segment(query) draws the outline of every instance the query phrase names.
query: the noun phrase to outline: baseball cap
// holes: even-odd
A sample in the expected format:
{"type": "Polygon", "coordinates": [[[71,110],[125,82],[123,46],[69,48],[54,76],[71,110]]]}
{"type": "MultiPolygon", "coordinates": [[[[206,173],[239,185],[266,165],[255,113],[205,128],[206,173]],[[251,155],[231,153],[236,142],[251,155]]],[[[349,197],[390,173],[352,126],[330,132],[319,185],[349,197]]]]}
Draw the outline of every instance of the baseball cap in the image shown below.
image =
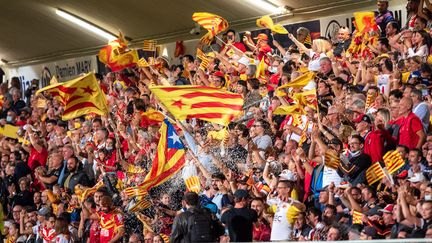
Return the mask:
{"type": "Polygon", "coordinates": [[[224,174],[220,173],[216,173],[212,174],[212,179],[214,179],[225,180],[226,178],[224,174]]]}
{"type": "Polygon", "coordinates": [[[248,191],[241,189],[239,189],[235,191],[234,196],[236,198],[248,198],[249,196],[249,195],[248,191]]]}
{"type": "Polygon", "coordinates": [[[239,64],[242,64],[246,66],[250,65],[250,59],[248,57],[244,56],[242,56],[238,61],[239,64]]]}
{"type": "Polygon", "coordinates": [[[408,175],[408,170],[403,170],[403,171],[399,173],[396,177],[398,178],[396,179],[406,179],[408,175]]]}
{"type": "Polygon", "coordinates": [[[268,36],[266,34],[262,33],[261,33],[256,37],[254,39],[262,40],[266,40],[267,41],[268,40],[268,36]]]}
{"type": "Polygon", "coordinates": [[[37,212],[36,211],[37,215],[43,216],[45,216],[50,213],[51,213],[51,210],[47,207],[44,207],[40,208],[37,212]]]}
{"type": "Polygon", "coordinates": [[[424,175],[422,174],[424,173],[415,173],[412,177],[408,178],[408,182],[409,181],[413,183],[421,182],[425,180],[426,179],[424,175]]]}
{"type": "Polygon", "coordinates": [[[379,215],[380,211],[382,208],[378,206],[376,206],[372,208],[364,214],[368,215],[366,216],[379,215]]]}
{"type": "Polygon", "coordinates": [[[371,118],[367,115],[365,114],[361,114],[358,118],[354,120],[355,123],[359,123],[363,121],[368,122],[366,123],[372,124],[371,118]]]}
{"type": "Polygon", "coordinates": [[[333,140],[332,138],[328,144],[340,145],[341,147],[343,145],[341,141],[339,139],[335,138],[333,138],[333,140]]]}
{"type": "Polygon", "coordinates": [[[216,71],[211,74],[218,77],[224,78],[224,73],[220,71],[216,71]]]}
{"type": "Polygon", "coordinates": [[[296,179],[294,173],[289,170],[286,169],[284,170],[280,173],[279,178],[280,180],[295,181],[296,181],[296,179]]]}
{"type": "Polygon", "coordinates": [[[387,213],[388,213],[392,214],[393,212],[394,205],[393,204],[389,204],[387,205],[382,209],[377,210],[380,212],[387,213]]]}
{"type": "Polygon", "coordinates": [[[378,237],[377,232],[375,228],[370,226],[366,226],[362,231],[362,233],[363,233],[373,238],[374,239],[378,237]]]}

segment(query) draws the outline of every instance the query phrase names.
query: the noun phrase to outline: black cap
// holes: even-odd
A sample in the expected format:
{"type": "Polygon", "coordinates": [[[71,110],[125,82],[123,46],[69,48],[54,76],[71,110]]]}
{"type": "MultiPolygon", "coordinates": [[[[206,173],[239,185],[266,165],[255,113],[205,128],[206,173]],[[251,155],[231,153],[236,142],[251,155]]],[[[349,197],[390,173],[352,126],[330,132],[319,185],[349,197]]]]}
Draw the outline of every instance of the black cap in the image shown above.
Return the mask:
{"type": "Polygon", "coordinates": [[[236,198],[248,198],[249,196],[249,195],[248,191],[241,189],[239,189],[235,191],[234,196],[236,198]]]}
{"type": "Polygon", "coordinates": [[[225,180],[226,178],[224,174],[220,173],[216,173],[212,174],[212,179],[214,179],[225,180]]]}

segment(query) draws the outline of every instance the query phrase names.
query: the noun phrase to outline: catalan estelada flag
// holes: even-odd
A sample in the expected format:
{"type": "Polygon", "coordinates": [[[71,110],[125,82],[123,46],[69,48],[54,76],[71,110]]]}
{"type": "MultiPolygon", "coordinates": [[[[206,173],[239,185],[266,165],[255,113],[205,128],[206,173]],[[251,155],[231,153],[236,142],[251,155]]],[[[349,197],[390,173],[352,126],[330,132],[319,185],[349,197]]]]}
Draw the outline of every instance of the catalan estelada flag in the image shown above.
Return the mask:
{"type": "Polygon", "coordinates": [[[100,115],[104,115],[108,113],[108,108],[105,95],[101,90],[99,85],[93,72],[90,73],[75,79],[62,83],[54,84],[38,90],[36,94],[46,91],[61,102],[64,107],[64,110],[62,116],[62,120],[68,120],[85,115],[89,113],[94,113],[100,115]]]}
{"type": "Polygon", "coordinates": [[[217,15],[211,13],[203,12],[197,12],[193,14],[192,19],[209,32],[201,38],[201,42],[206,44],[210,44],[214,37],[218,34],[226,30],[229,26],[227,21],[223,18],[217,15]]]}
{"type": "Polygon", "coordinates": [[[166,119],[165,118],[160,129],[160,139],[158,144],[157,151],[150,170],[147,175],[143,183],[138,187],[148,190],[161,184],[166,181],[174,175],[184,166],[185,162],[185,153],[184,146],[171,123],[166,119]]]}
{"type": "Polygon", "coordinates": [[[375,162],[377,163],[374,163],[367,169],[366,174],[366,178],[369,185],[371,185],[385,177],[385,173],[379,162],[375,162]]]}
{"type": "Polygon", "coordinates": [[[183,120],[192,118],[196,118],[226,126],[234,118],[239,115],[242,110],[243,104],[243,99],[241,95],[229,92],[225,90],[218,88],[203,86],[183,85],[174,87],[166,86],[156,86],[150,87],[150,89],[171,114],[179,120],[183,120]]]}
{"type": "Polygon", "coordinates": [[[405,164],[405,162],[397,150],[393,150],[395,151],[390,151],[386,153],[383,157],[384,162],[389,174],[393,174],[395,172],[405,164]]]}

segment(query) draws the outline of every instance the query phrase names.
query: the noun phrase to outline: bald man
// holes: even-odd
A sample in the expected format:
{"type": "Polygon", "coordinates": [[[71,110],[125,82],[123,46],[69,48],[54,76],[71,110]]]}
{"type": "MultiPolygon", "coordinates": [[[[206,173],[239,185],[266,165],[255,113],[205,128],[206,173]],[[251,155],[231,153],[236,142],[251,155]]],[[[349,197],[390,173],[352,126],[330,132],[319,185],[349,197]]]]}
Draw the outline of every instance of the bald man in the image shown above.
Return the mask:
{"type": "Polygon", "coordinates": [[[351,33],[348,27],[341,26],[338,32],[338,36],[337,37],[338,43],[337,43],[333,53],[335,57],[341,57],[341,54],[347,50],[348,50],[349,47],[351,42],[351,33]]]}
{"type": "Polygon", "coordinates": [[[412,112],[413,104],[413,100],[409,97],[405,97],[400,100],[399,106],[399,112],[400,118],[394,123],[400,125],[399,136],[399,145],[404,145],[411,149],[416,148],[421,149],[426,137],[421,120],[412,112]]]}

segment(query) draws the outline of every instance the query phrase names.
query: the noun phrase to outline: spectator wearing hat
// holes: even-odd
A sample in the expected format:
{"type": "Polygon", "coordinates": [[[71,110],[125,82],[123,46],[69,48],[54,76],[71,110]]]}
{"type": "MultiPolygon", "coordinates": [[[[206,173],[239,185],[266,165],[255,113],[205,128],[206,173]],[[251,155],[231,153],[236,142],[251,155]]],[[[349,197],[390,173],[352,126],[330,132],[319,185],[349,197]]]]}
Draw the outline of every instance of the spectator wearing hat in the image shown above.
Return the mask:
{"type": "Polygon", "coordinates": [[[252,233],[253,223],[257,221],[258,217],[256,211],[247,207],[249,204],[249,194],[247,190],[240,189],[235,191],[234,196],[234,207],[224,212],[221,217],[221,222],[224,223],[228,230],[231,242],[252,242],[252,233]]]}
{"type": "Polygon", "coordinates": [[[371,165],[371,159],[369,155],[365,154],[363,151],[364,146],[364,142],[363,138],[359,135],[353,135],[349,141],[349,149],[346,157],[345,158],[345,163],[343,160],[337,170],[340,176],[346,178],[351,184],[355,186],[359,183],[364,183],[366,180],[365,176],[367,168],[371,165]]]}
{"type": "Polygon", "coordinates": [[[272,48],[267,44],[269,40],[267,35],[263,33],[259,33],[254,39],[257,41],[255,45],[251,39],[250,36],[244,36],[244,41],[248,48],[252,50],[257,56],[258,61],[263,59],[261,58],[265,58],[265,62],[269,64],[267,54],[272,52],[272,48]]]}
{"type": "Polygon", "coordinates": [[[360,240],[368,240],[379,239],[375,228],[370,226],[367,226],[361,231],[360,236],[360,240]]]}
{"type": "Polygon", "coordinates": [[[267,204],[271,207],[271,211],[275,213],[274,216],[274,220],[272,226],[271,237],[270,241],[288,241],[292,239],[293,226],[295,221],[295,219],[299,212],[304,211],[306,208],[304,204],[291,198],[291,192],[294,186],[293,182],[289,181],[284,181],[282,180],[278,182],[277,187],[278,196],[275,198],[271,198],[267,200],[267,204]]]}

